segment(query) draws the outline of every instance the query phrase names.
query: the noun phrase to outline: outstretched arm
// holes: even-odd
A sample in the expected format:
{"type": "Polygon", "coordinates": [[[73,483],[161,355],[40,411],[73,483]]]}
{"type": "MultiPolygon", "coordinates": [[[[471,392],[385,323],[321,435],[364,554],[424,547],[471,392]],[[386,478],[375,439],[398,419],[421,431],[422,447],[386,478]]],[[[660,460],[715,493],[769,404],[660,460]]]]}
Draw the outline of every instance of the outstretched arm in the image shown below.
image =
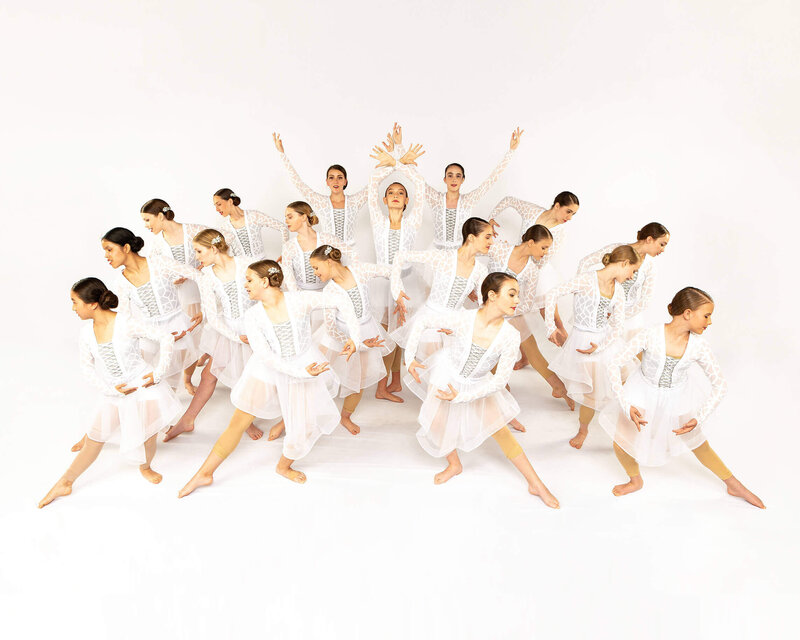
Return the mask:
{"type": "Polygon", "coordinates": [[[623,366],[634,358],[648,346],[648,330],[642,329],[635,334],[631,340],[627,342],[621,351],[611,360],[607,366],[607,372],[609,376],[612,390],[618,401],[623,412],[626,417],[630,415],[631,404],[625,400],[623,382],[621,376],[621,370],[623,366]]]}
{"type": "Polygon", "coordinates": [[[591,282],[587,276],[594,277],[594,274],[579,274],[566,282],[549,290],[545,296],[545,313],[544,317],[547,337],[550,337],[556,331],[555,314],[557,302],[559,298],[565,295],[576,292],[589,289],[591,282]]]}
{"type": "Polygon", "coordinates": [[[145,338],[159,343],[159,360],[153,372],[153,384],[159,383],[164,376],[172,360],[175,343],[174,337],[169,331],[159,331],[153,326],[130,318],[128,321],[128,333],[133,337],[145,338]]]}
{"type": "Polygon", "coordinates": [[[468,193],[463,196],[467,201],[470,206],[474,205],[478,200],[482,198],[497,181],[510,162],[514,152],[518,146],[523,131],[518,128],[512,133],[509,149],[505,154],[500,162],[485,180],[474,190],[468,193]]]}
{"type": "Polygon", "coordinates": [[[266,227],[280,232],[281,234],[282,242],[287,242],[289,239],[289,232],[288,228],[284,222],[279,220],[260,211],[255,210],[251,210],[247,212],[254,224],[259,227],[266,227]]]}
{"type": "Polygon", "coordinates": [[[279,134],[273,132],[273,138],[276,148],[279,152],[283,163],[289,175],[291,181],[295,187],[315,210],[320,210],[325,207],[328,202],[328,197],[313,190],[304,182],[289,160],[284,150],[283,143],[279,134]]]}
{"type": "Polygon", "coordinates": [[[592,267],[602,264],[602,259],[605,254],[611,252],[615,248],[621,244],[619,243],[613,243],[589,254],[580,260],[578,266],[577,273],[583,273],[592,270],[592,267]]]}

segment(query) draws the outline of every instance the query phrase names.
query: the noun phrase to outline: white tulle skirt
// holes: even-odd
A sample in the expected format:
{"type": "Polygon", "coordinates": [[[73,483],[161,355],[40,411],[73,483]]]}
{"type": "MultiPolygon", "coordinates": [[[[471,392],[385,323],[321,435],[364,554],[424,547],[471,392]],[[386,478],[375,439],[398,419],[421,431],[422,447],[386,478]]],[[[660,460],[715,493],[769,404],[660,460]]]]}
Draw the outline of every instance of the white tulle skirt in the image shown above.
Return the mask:
{"type": "MultiPolygon", "coordinates": [[[[579,353],[576,349],[588,349],[591,343],[599,345],[605,337],[607,331],[590,331],[573,326],[566,341],[556,357],[549,364],[550,370],[557,374],[565,384],[568,396],[577,403],[595,410],[601,410],[607,402],[615,400],[606,367],[625,345],[619,339],[601,351],[596,351],[590,354],[579,353]]],[[[623,381],[639,364],[638,359],[632,358],[630,362],[625,364],[622,369],[623,381]]]]}
{"type": "Polygon", "coordinates": [[[468,392],[484,382],[485,378],[466,378],[460,375],[452,363],[446,351],[440,350],[424,361],[425,369],[418,369],[422,383],[418,383],[408,374],[403,378],[407,386],[423,400],[418,419],[420,426],[416,436],[424,450],[434,457],[444,457],[456,449],[467,452],[477,448],[490,436],[504,427],[520,413],[520,408],[513,396],[504,388],[490,395],[464,403],[441,400],[436,397],[437,390],[448,389],[449,383],[459,392],[468,392]]]}
{"type": "MultiPolygon", "coordinates": [[[[125,396],[103,396],[98,405],[87,434],[88,439],[98,442],[107,442],[115,432],[120,431],[120,452],[125,459],[138,464],[144,464],[146,460],[145,456],[144,443],[153,436],[168,428],[176,416],[182,412],[182,407],[175,394],[166,382],[162,381],[150,387],[140,387],[134,392],[125,396]]],[[[126,382],[131,386],[141,385],[141,377],[149,371],[145,368],[126,382]]]]}
{"type": "MultiPolygon", "coordinates": [[[[199,346],[200,337],[197,333],[198,328],[188,333],[175,343],[171,361],[164,378],[173,389],[177,389],[182,386],[183,370],[194,364],[202,353],[199,346]]],[[[181,310],[169,316],[160,318],[148,318],[144,320],[155,326],[159,331],[174,332],[182,332],[191,326],[191,318],[181,310]]],[[[159,343],[143,338],[140,343],[144,360],[153,367],[157,364],[159,356],[159,343]]]]}
{"type": "MultiPolygon", "coordinates": [[[[233,342],[209,326],[205,329],[200,342],[200,349],[202,353],[206,353],[212,358],[210,371],[220,382],[229,388],[233,388],[240,378],[248,361],[253,353],[250,346],[241,342],[233,342]]],[[[241,330],[234,329],[239,336],[245,333],[242,325],[241,330]]]]}
{"type": "Polygon", "coordinates": [[[625,342],[630,341],[634,335],[644,328],[644,324],[643,313],[639,313],[625,320],[625,342]]]}
{"type": "Polygon", "coordinates": [[[696,418],[705,398],[704,391],[688,381],[682,385],[668,388],[660,387],[646,381],[639,368],[629,376],[624,385],[624,393],[628,402],[639,409],[647,422],[640,433],[629,417],[623,414],[622,409],[616,400],[606,405],[598,417],[599,423],[620,447],[644,466],[659,466],[665,464],[671,457],[691,451],[704,443],[707,439],[700,426],[680,436],[672,431],[678,429],[691,419],[696,418]]]}
{"type": "Polygon", "coordinates": [[[181,284],[177,285],[178,293],[178,298],[182,309],[191,317],[199,313],[201,309],[200,305],[201,301],[198,284],[194,281],[188,279],[181,284]]]}
{"type": "MultiPolygon", "coordinates": [[[[397,324],[398,314],[394,313],[396,302],[392,297],[389,279],[381,278],[372,278],[369,283],[373,314],[382,325],[387,325],[390,333],[396,330],[401,325],[397,324]]],[[[424,280],[417,270],[410,268],[402,272],[403,290],[410,299],[405,301],[407,318],[411,316],[415,310],[419,308],[427,297],[429,289],[424,280]]]]}
{"type": "MultiPolygon", "coordinates": [[[[340,354],[345,345],[329,334],[324,326],[319,328],[314,334],[312,338],[319,348],[324,360],[330,363],[331,369],[335,372],[340,384],[339,396],[344,397],[356,393],[375,384],[387,375],[383,358],[393,351],[396,345],[383,328],[373,317],[369,316],[359,325],[361,340],[377,336],[385,341],[382,347],[365,348],[362,343],[359,348],[349,359],[340,354]]],[[[348,329],[337,321],[337,328],[346,334],[348,329]]]]}
{"type": "MultiPolygon", "coordinates": [[[[308,453],[320,437],[331,433],[339,424],[340,414],[333,400],[338,388],[338,381],[334,372],[329,370],[315,377],[297,378],[278,371],[264,363],[256,356],[252,356],[248,362],[240,379],[231,392],[231,401],[236,408],[259,418],[274,419],[282,416],[285,424],[285,437],[283,443],[283,455],[292,460],[300,459],[308,453]]],[[[312,346],[305,352],[286,361],[304,367],[314,362],[323,362],[324,358],[318,349],[312,346]]]]}

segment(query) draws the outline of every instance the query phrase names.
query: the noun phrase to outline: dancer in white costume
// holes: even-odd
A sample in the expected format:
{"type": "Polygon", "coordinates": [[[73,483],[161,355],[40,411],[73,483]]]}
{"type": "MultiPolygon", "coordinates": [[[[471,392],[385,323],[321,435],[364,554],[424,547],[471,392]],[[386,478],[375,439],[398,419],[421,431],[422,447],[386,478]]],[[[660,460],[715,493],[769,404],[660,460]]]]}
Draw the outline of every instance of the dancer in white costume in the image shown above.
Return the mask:
{"type": "MultiPolygon", "coordinates": [[[[146,258],[138,254],[145,242],[126,228],[117,227],[112,229],[103,236],[101,243],[106,259],[113,269],[124,268],[115,280],[112,288],[119,297],[119,312],[129,313],[136,319],[151,326],[158,332],[166,331],[172,333],[176,339],[175,351],[165,377],[168,383],[175,389],[194,368],[200,354],[199,341],[194,332],[203,320],[201,312],[191,318],[181,309],[177,286],[173,282],[184,276],[175,261],[167,259],[157,252],[146,258]]],[[[142,344],[145,360],[153,361],[158,348],[153,342],[145,340],[142,344]]]]}
{"type": "MultiPolygon", "coordinates": [[[[643,325],[641,313],[649,306],[655,287],[655,278],[656,274],[654,258],[663,253],[670,239],[670,235],[665,226],[657,222],[650,222],[637,232],[637,240],[630,245],[644,258],[638,270],[631,279],[622,284],[626,298],[626,338],[631,338],[643,325]]],[[[613,243],[582,258],[578,267],[578,273],[600,268],[602,256],[625,243],[613,243]]]]}
{"type": "MultiPolygon", "coordinates": [[[[556,342],[557,331],[554,320],[555,304],[561,296],[573,293],[573,328],[560,352],[550,364],[550,369],[558,375],[566,386],[568,395],[581,405],[579,413],[579,431],[570,441],[570,446],[580,449],[588,433],[588,427],[596,410],[600,410],[612,397],[606,366],[622,347],[625,317],[625,298],[621,283],[631,278],[641,263],[641,257],[630,245],[621,245],[602,257],[602,270],[580,274],[547,293],[545,305],[545,326],[550,340],[556,342]]],[[[634,368],[634,359],[625,368],[625,375],[634,368]]]]}
{"type": "MultiPolygon", "coordinates": [[[[496,238],[489,252],[489,272],[505,272],[517,278],[519,289],[519,303],[513,317],[508,322],[519,331],[521,339],[521,350],[533,367],[551,387],[553,398],[564,398],[570,410],[574,410],[574,401],[567,396],[565,385],[557,375],[548,368],[548,363],[542,354],[529,327],[527,318],[536,307],[535,301],[538,282],[540,275],[540,265],[546,258],[553,240],[551,232],[543,225],[534,224],[523,233],[520,245],[515,246],[496,238]]],[[[511,425],[520,430],[524,430],[519,423],[511,425]]],[[[566,335],[564,331],[562,342],[566,335]]]]}
{"type": "Polygon", "coordinates": [[[169,425],[170,420],[180,411],[180,404],[170,386],[161,381],[173,354],[174,338],[170,333],[137,321],[129,315],[110,311],[118,305],[118,298],[98,278],[89,277],[74,283],[70,293],[73,309],[81,320],[93,321],[82,328],[79,344],[81,368],[87,380],[103,394],[79,452],[71,465],[38,506],[42,508],[58,497],[69,495],[74,482],[96,459],[105,443],[115,431],[120,431],[120,452],[126,458],[138,463],[142,476],[156,485],[163,478],[150,467],[156,448],[156,435],[169,425]],[[139,342],[141,338],[156,341],[160,347],[158,365],[152,370],[142,358],[139,342]]]}
{"type": "Polygon", "coordinates": [[[613,494],[620,496],[639,490],[644,485],[638,465],[655,466],[664,464],[670,457],[692,451],[701,463],[726,484],[729,494],[739,497],[760,508],[764,508],[763,502],[734,477],[710,446],[702,429],[727,390],[719,365],[707,342],[701,335],[711,323],[714,304],[710,296],[699,288],[687,287],[678,292],[668,306],[671,322],[640,330],[608,365],[612,388],[618,402],[609,403],[598,416],[599,422],[612,438],[616,455],[629,477],[629,482],[614,487],[613,494]],[[712,390],[707,399],[688,377],[688,371],[693,363],[699,365],[711,382],[712,390]],[[620,369],[638,353],[643,353],[640,367],[623,383],[620,369]]]}
{"type": "Polygon", "coordinates": [[[457,449],[468,452],[476,448],[491,436],[499,443],[503,451],[527,480],[529,492],[540,497],[548,507],[558,508],[558,502],[539,478],[506,424],[519,413],[519,405],[505,388],[520,346],[520,335],[503,317],[513,315],[518,304],[518,282],[506,273],[491,273],[484,281],[481,288],[483,304],[480,309],[450,311],[436,317],[428,316],[416,324],[409,338],[409,352],[413,353],[417,342],[426,329],[447,328],[452,334],[447,346],[422,362],[412,360],[407,367],[410,375],[409,386],[423,401],[419,416],[418,442],[433,457],[447,457],[448,467],[433,478],[437,485],[445,482],[462,471],[457,449]],[[496,366],[496,374],[490,373],[496,366]]]}
{"type": "MultiPolygon", "coordinates": [[[[202,273],[185,266],[178,267],[186,276],[199,281],[203,311],[207,324],[199,347],[209,360],[204,369],[195,395],[185,412],[166,434],[164,440],[168,441],[185,432],[193,431],[195,420],[216,389],[218,381],[232,389],[237,383],[252,352],[245,334],[244,314],[253,304],[245,289],[245,275],[251,259],[242,256],[230,257],[230,249],[222,233],[214,229],[204,229],[193,239],[193,251],[203,268],[202,273]]],[[[257,426],[251,425],[248,429],[248,435],[256,441],[264,434],[257,426]]]]}
{"type": "Polygon", "coordinates": [[[244,210],[239,207],[241,200],[230,188],[224,188],[217,191],[212,198],[216,210],[223,218],[220,228],[234,256],[243,256],[252,260],[261,260],[266,254],[261,233],[264,228],[280,231],[282,244],[288,240],[289,234],[285,224],[279,220],[257,210],[244,210]]]}
{"type": "MultiPolygon", "coordinates": [[[[246,428],[256,416],[268,419],[282,416],[286,430],[282,455],[276,468],[276,472],[299,484],[306,481],[305,474],[292,468],[292,463],[307,454],[321,435],[330,434],[339,423],[339,412],[333,400],[338,387],[337,380],[311,339],[310,313],[317,308],[343,308],[348,331],[353,335],[358,333],[358,325],[354,313],[347,311],[344,298],[336,293],[282,292],[280,288],[283,280],[282,268],[274,261],[265,260],[253,264],[246,274],[248,294],[257,302],[245,315],[246,330],[254,352],[232,394],[232,401],[236,409],[227,429],[216,442],[210,454],[196,474],[179,493],[178,497],[184,497],[199,487],[211,484],[214,472],[222,462],[236,447],[246,428]]],[[[351,355],[356,351],[355,341],[349,339],[343,353],[351,355]]]]}
{"type": "Polygon", "coordinates": [[[488,272],[485,266],[476,261],[476,256],[487,254],[494,240],[493,228],[488,221],[478,218],[469,218],[462,226],[463,243],[459,249],[418,251],[398,251],[392,269],[391,281],[392,295],[404,318],[406,314],[405,299],[409,298],[402,289],[402,271],[407,263],[414,262],[429,265],[433,270],[433,279],[430,294],[424,304],[389,336],[406,350],[406,360],[426,358],[443,345],[442,333],[435,330],[426,330],[417,342],[417,352],[409,352],[407,348],[408,337],[416,322],[428,317],[434,317],[444,312],[461,308],[469,295],[474,295],[476,299],[482,283],[488,272]]]}
{"type": "Polygon", "coordinates": [[[344,400],[341,416],[341,424],[353,435],[360,433],[360,427],[353,422],[351,417],[362,397],[363,390],[387,378],[388,374],[383,359],[394,350],[394,343],[373,316],[368,293],[368,280],[377,277],[390,277],[391,270],[389,266],[366,263],[355,263],[346,268],[341,262],[342,252],[329,245],[322,245],[311,252],[310,261],[315,273],[320,280],[327,283],[323,291],[345,300],[341,308],[325,310],[325,324],[314,333],[314,340],[338,377],[340,385],[340,395],[344,400]],[[359,350],[354,356],[345,358],[340,355],[347,340],[344,312],[353,310],[359,322],[359,335],[351,335],[359,345],[359,350]]]}
{"type": "Polygon", "coordinates": [[[331,165],[326,172],[326,183],[330,191],[329,194],[318,193],[309,187],[302,179],[292,165],[285,153],[283,143],[279,134],[273,132],[273,139],[282,161],[294,186],[310,204],[320,220],[322,230],[327,234],[335,236],[349,248],[353,248],[355,244],[355,231],[357,214],[367,201],[367,186],[348,196],[344,192],[348,185],[347,173],[344,167],[338,164],[331,165]]]}
{"type": "Polygon", "coordinates": [[[434,246],[438,249],[448,249],[461,247],[460,230],[465,221],[472,216],[472,211],[477,203],[495,183],[507,166],[519,144],[523,131],[518,128],[512,132],[509,148],[500,163],[491,173],[487,179],[472,191],[462,194],[461,189],[465,179],[465,170],[459,163],[452,163],[446,166],[443,180],[446,186],[446,192],[441,192],[426,184],[424,193],[427,203],[434,213],[434,246]]]}

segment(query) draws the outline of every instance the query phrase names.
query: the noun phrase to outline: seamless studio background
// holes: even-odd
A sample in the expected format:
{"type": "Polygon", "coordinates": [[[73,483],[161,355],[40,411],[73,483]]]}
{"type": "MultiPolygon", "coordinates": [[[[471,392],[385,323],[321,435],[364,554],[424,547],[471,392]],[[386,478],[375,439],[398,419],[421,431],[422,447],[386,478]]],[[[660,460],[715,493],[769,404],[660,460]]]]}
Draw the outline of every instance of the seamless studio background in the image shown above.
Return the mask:
{"type": "MultiPolygon", "coordinates": [[[[794,636],[798,514],[791,475],[798,439],[792,403],[797,385],[796,262],[798,176],[798,9],[791,2],[315,2],[230,2],[102,2],[3,4],[2,61],[3,296],[2,479],[0,486],[0,612],[8,637],[130,638],[134,637],[429,638],[757,638],[794,636]],[[98,240],[110,226],[127,226],[149,241],[137,213],[146,199],[164,197],[182,221],[216,223],[212,192],[231,186],[249,207],[282,217],[285,204],[297,198],[271,141],[272,130],[282,133],[288,155],[306,182],[324,192],[324,169],[336,161],[348,169],[351,191],[364,186],[374,162],[367,156],[396,120],[404,126],[404,142],[425,144],[419,170],[437,187],[449,161],[466,166],[466,189],[474,188],[500,160],[515,125],[526,131],[509,169],[475,211],[484,216],[506,194],[548,206],[558,191],[573,190],[582,202],[557,265],[565,280],[581,256],[610,242],[632,240],[643,223],[659,220],[672,231],[648,320],[657,323],[675,290],[690,284],[709,290],[717,303],[709,338],[731,386],[709,439],[734,473],[766,501],[765,513],[724,495],[724,488],[691,458],[646,472],[643,492],[617,500],[609,491],[622,477],[606,436],[595,427],[580,453],[566,445],[577,424],[529,369],[511,378],[529,431],[519,439],[563,509],[552,513],[524,492],[524,484],[491,443],[464,457],[465,473],[442,488],[431,483],[440,463],[424,454],[414,439],[416,399],[396,408],[364,396],[357,439],[339,429],[298,466],[310,475],[307,486],[293,486],[272,472],[281,444],[245,441],[217,473],[215,485],[179,502],[174,495],[202,461],[232,411],[223,387],[199,418],[196,433],[160,447],[153,466],[165,475],[159,487],[148,486],[110,444],[67,498],[40,512],[34,506],[66,467],[94,402],[77,369],[78,320],[69,308],[68,287],[83,275],[112,279],[98,240]]],[[[374,256],[365,210],[357,243],[365,259],[374,256]]],[[[509,210],[500,217],[502,237],[514,240],[519,221],[509,210]]],[[[277,255],[277,235],[266,239],[277,255]]]]}

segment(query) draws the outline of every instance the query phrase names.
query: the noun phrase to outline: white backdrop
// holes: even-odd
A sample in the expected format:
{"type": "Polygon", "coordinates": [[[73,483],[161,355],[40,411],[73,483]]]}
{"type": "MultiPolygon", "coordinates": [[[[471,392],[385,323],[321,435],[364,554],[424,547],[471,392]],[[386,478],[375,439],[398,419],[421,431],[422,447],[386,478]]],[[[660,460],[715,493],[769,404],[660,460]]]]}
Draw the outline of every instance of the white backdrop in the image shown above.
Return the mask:
{"type": "MultiPolygon", "coordinates": [[[[2,529],[10,540],[0,552],[0,600],[7,624],[32,626],[38,633],[86,630],[86,637],[132,636],[147,629],[158,637],[246,637],[280,632],[280,637],[666,637],[703,632],[703,637],[766,637],[786,623],[781,606],[796,600],[797,585],[790,573],[799,521],[788,478],[798,440],[787,399],[797,387],[796,258],[798,179],[798,30],[800,13],[793,2],[373,2],[43,2],[1,6],[2,126],[4,337],[2,529]],[[718,302],[710,339],[732,386],[718,414],[724,429],[711,441],[734,469],[771,507],[763,515],[722,496],[718,486],[689,459],[653,473],[664,482],[622,502],[609,496],[619,471],[600,434],[590,436],[585,455],[563,450],[575,418],[556,411],[539,385],[523,403],[531,430],[523,444],[551,475],[545,477],[565,508],[554,516],[521,497],[501,457],[488,453],[489,472],[436,491],[426,483],[438,465],[415,449],[412,399],[388,420],[397,428],[356,440],[338,434],[312,461],[322,474],[301,491],[269,476],[278,448],[251,447],[227,464],[226,482],[177,505],[171,496],[201,461],[231,411],[222,389],[206,414],[220,423],[156,457],[166,481],[152,491],[117,459],[113,446],[76,486],[75,495],[38,513],[31,508],[64,469],[93,399],[78,375],[75,351],[79,322],[69,310],[68,286],[86,274],[111,279],[98,239],[111,226],[127,226],[149,240],[137,214],[141,204],[152,197],[166,198],[182,221],[216,223],[211,194],[223,185],[235,189],[245,205],[280,217],[286,203],[298,198],[271,143],[271,131],[282,132],[288,155],[309,184],[324,191],[324,169],[334,161],[348,168],[351,191],[364,185],[373,162],[367,154],[397,119],[407,141],[426,145],[419,169],[436,186],[448,161],[464,163],[470,190],[500,161],[514,125],[526,131],[508,171],[475,211],[484,215],[506,194],[547,205],[559,190],[573,190],[582,202],[558,265],[567,277],[584,254],[612,241],[633,240],[639,226],[656,219],[672,231],[649,318],[656,322],[674,291],[689,284],[707,289],[718,302]]],[[[509,240],[520,224],[508,211],[499,219],[509,240]]],[[[357,244],[372,256],[366,211],[357,244]]],[[[365,422],[389,408],[365,401],[365,422]]],[[[526,371],[518,380],[540,384],[526,371]]]]}

